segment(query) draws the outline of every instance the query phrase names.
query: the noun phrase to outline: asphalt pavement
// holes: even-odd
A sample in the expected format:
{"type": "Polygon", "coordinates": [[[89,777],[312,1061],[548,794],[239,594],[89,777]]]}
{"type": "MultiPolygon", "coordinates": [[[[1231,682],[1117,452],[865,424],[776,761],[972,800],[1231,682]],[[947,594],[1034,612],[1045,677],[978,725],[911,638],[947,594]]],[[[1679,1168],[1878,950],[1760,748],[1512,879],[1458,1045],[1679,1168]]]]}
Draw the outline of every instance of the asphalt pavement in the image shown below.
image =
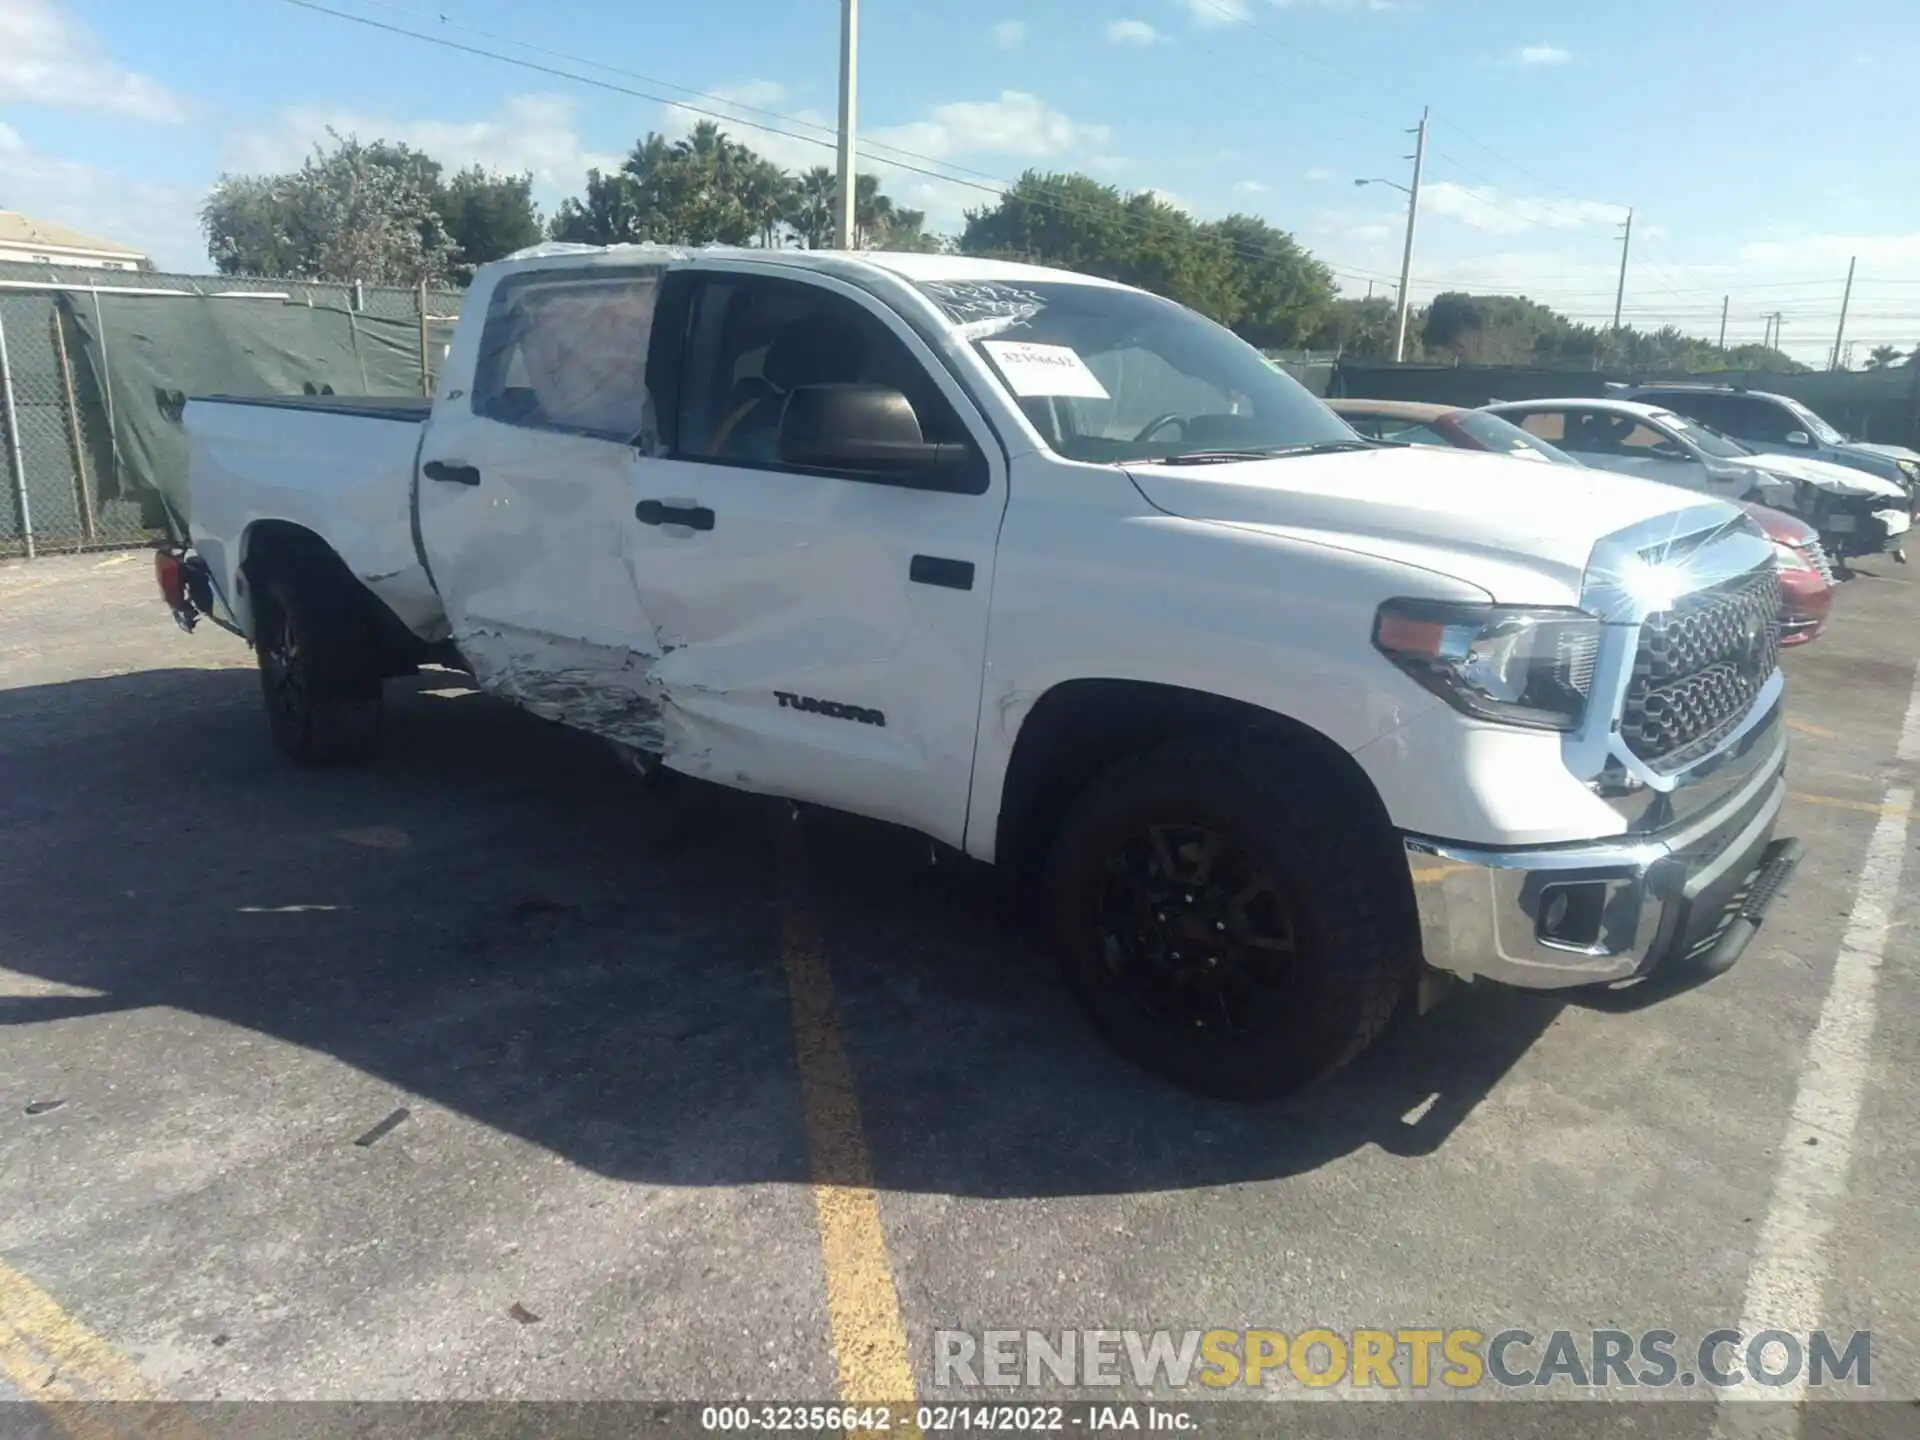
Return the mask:
{"type": "MultiPolygon", "coordinates": [[[[651,793],[587,738],[495,704],[450,672],[392,685],[386,750],[366,768],[301,772],[270,748],[245,646],[213,627],[176,632],[140,555],[62,557],[0,567],[0,1309],[20,1333],[0,1350],[0,1393],[186,1399],[832,1400],[903,1382],[924,1402],[974,1393],[935,1383],[937,1331],[1449,1328],[1704,1333],[1795,1307],[1828,1331],[1872,1330],[1872,1395],[1920,1401],[1920,1039],[1907,812],[1920,779],[1920,730],[1901,749],[1920,658],[1918,571],[1875,561],[1842,589],[1831,634],[1787,659],[1793,750],[1787,823],[1807,857],[1739,966],[1706,986],[1558,997],[1467,986],[1307,1096],[1254,1109],[1199,1100],[1136,1071],[1094,1037],[1042,954],[1000,923],[986,879],[897,831],[688,785],[651,793]]],[[[1260,1396],[1301,1394],[1283,1370],[1260,1396]]]]}

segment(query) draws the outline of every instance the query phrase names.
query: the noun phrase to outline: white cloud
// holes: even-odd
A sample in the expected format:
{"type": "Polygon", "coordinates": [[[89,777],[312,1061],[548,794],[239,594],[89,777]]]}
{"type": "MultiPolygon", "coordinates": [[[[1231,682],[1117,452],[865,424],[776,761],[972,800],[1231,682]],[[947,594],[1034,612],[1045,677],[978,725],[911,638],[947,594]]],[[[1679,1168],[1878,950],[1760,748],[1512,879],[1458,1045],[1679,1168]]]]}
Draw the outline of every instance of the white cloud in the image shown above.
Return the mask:
{"type": "Polygon", "coordinates": [[[964,154],[1003,155],[1031,159],[1054,158],[1086,147],[1103,146],[1111,139],[1110,127],[1077,122],[1030,93],[1007,90],[994,100],[951,102],[934,107],[924,119],[873,130],[873,136],[887,144],[936,160],[964,154]]]}
{"type": "Polygon", "coordinates": [[[531,173],[537,193],[545,203],[580,191],[588,168],[617,168],[621,156],[594,153],[583,144],[575,126],[573,100],[553,95],[524,95],[509,98],[494,115],[468,121],[431,118],[399,119],[317,107],[295,107],[284,111],[269,125],[231,138],[223,158],[228,168],[245,172],[275,172],[295,168],[319,145],[327,143],[328,129],[366,141],[378,139],[407,143],[454,170],[474,164],[503,173],[531,173]]]}
{"type": "Polygon", "coordinates": [[[1000,49],[1011,50],[1019,48],[1028,37],[1029,27],[1022,21],[1002,21],[992,27],[991,33],[994,44],[1000,49]]]}
{"type": "Polygon", "coordinates": [[[7,196],[7,208],[143,250],[164,269],[207,270],[208,260],[197,217],[202,195],[186,188],[157,185],[82,162],[35,152],[15,129],[0,121],[0,194],[7,196]]]}
{"type": "Polygon", "coordinates": [[[1197,24],[1205,28],[1216,28],[1244,23],[1251,18],[1251,8],[1248,0],[1178,0],[1197,24]]]}
{"type": "Polygon", "coordinates": [[[1264,193],[1267,187],[1263,183],[1256,180],[1242,180],[1234,184],[1232,188],[1236,194],[1254,195],[1264,193]]]}
{"type": "Polygon", "coordinates": [[[152,78],[124,67],[104,53],[94,36],[50,0],[0,0],[0,102],[38,103],[64,109],[107,112],[150,121],[177,123],[187,118],[186,102],[152,78]]]}
{"type": "Polygon", "coordinates": [[[1322,183],[1331,181],[1337,178],[1336,172],[1322,167],[1313,167],[1304,172],[1304,178],[1311,182],[1322,183]]]}
{"type": "MultiPolygon", "coordinates": [[[[1121,168],[1132,162],[1100,152],[1112,140],[1109,127],[1078,122],[1031,93],[1008,90],[991,100],[950,102],[933,107],[920,118],[893,125],[870,125],[861,130],[860,170],[877,174],[895,202],[926,211],[931,229],[956,225],[967,208],[991,202],[993,194],[974,183],[958,183],[917,173],[931,161],[962,167],[977,159],[997,157],[1121,168]]],[[[740,128],[733,137],[789,170],[800,171],[834,163],[835,118],[821,111],[791,105],[783,86],[756,79],[711,91],[720,101],[701,100],[702,109],[726,113],[750,106],[779,110],[789,120],[779,122],[784,129],[819,137],[820,144],[799,136],[740,128]]],[[[658,127],[671,138],[686,134],[701,117],[678,106],[668,106],[658,127]]]]}
{"type": "Polygon", "coordinates": [[[1149,46],[1157,42],[1160,36],[1155,27],[1148,23],[1137,19],[1121,19],[1110,24],[1105,32],[1108,43],[1140,47],[1149,46]]]}
{"type": "Polygon", "coordinates": [[[1619,224],[1625,218],[1625,207],[1602,202],[1581,200],[1548,200],[1508,195],[1492,187],[1462,185],[1451,181],[1431,182],[1421,190],[1421,214],[1427,216],[1450,219],[1470,228],[1492,234],[1520,233],[1540,228],[1563,230],[1619,224]]]}
{"type": "Polygon", "coordinates": [[[1853,235],[1830,233],[1812,233],[1785,239],[1750,242],[1741,246],[1735,254],[1742,265],[1791,268],[1801,273],[1826,271],[1838,277],[1843,274],[1850,259],[1857,257],[1862,271],[1870,273],[1876,270],[1912,271],[1920,267],[1920,232],[1882,235],[1853,235]]]}
{"type": "Polygon", "coordinates": [[[1363,243],[1376,243],[1388,239],[1393,235],[1395,227],[1384,223],[1372,222],[1352,227],[1344,232],[1347,239],[1363,243]]]}
{"type": "Polygon", "coordinates": [[[1556,66],[1566,64],[1572,57],[1571,52],[1554,44],[1542,43],[1521,47],[1515,54],[1516,61],[1523,66],[1556,66]]]}

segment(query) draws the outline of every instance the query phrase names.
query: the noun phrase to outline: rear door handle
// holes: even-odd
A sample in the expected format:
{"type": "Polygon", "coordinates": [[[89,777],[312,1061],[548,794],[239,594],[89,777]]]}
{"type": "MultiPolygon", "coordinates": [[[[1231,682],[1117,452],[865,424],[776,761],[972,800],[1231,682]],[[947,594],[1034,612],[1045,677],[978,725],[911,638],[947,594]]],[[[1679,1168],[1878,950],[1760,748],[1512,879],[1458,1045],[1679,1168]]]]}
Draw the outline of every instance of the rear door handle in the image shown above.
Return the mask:
{"type": "Polygon", "coordinates": [[[698,531],[712,531],[715,525],[715,514],[710,508],[696,505],[671,504],[655,499],[640,501],[635,508],[635,516],[641,523],[654,526],[679,525],[698,531]]]}
{"type": "Polygon", "coordinates": [[[910,561],[910,580],[914,583],[966,591],[972,589],[975,573],[973,562],[916,553],[910,561]]]}
{"type": "Polygon", "coordinates": [[[481,474],[477,467],[463,463],[432,460],[422,466],[424,476],[431,480],[468,486],[478,486],[481,482],[481,474]]]}

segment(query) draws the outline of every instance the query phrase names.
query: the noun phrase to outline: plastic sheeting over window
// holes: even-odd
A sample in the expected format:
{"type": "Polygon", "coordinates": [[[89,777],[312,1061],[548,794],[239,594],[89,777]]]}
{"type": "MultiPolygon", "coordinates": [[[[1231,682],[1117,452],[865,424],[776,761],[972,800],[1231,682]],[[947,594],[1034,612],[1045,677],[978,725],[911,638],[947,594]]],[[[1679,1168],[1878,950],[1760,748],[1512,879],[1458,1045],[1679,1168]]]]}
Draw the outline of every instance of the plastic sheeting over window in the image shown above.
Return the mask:
{"type": "Polygon", "coordinates": [[[629,442],[652,430],[645,380],[645,365],[660,272],[592,270],[535,272],[505,281],[494,294],[483,336],[472,401],[474,413],[509,424],[555,429],[629,442]]]}

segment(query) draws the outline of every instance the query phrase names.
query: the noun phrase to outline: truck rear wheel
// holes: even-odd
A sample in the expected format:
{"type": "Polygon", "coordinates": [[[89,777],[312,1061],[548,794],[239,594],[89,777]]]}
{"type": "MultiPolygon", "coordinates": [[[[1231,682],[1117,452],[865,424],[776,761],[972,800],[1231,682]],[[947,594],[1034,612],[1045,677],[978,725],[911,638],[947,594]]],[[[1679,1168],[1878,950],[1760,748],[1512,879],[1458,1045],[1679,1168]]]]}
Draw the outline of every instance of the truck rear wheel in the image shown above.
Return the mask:
{"type": "Polygon", "coordinates": [[[1056,842],[1052,871],[1055,920],[1070,982],[1103,1035],[1140,1065],[1211,1097],[1256,1101],[1281,1097],[1340,1067],[1385,1029],[1412,974],[1416,947],[1393,889],[1392,856],[1349,793],[1314,771],[1312,759],[1256,738],[1222,737],[1169,743],[1122,762],[1090,785],[1071,809],[1056,842]]]}
{"type": "Polygon", "coordinates": [[[275,744],[291,758],[303,764],[317,765],[365,759],[378,748],[382,716],[382,685],[377,673],[369,673],[367,656],[356,649],[356,634],[344,602],[335,598],[324,583],[294,573],[271,576],[256,592],[254,643],[265,707],[275,744]]]}

